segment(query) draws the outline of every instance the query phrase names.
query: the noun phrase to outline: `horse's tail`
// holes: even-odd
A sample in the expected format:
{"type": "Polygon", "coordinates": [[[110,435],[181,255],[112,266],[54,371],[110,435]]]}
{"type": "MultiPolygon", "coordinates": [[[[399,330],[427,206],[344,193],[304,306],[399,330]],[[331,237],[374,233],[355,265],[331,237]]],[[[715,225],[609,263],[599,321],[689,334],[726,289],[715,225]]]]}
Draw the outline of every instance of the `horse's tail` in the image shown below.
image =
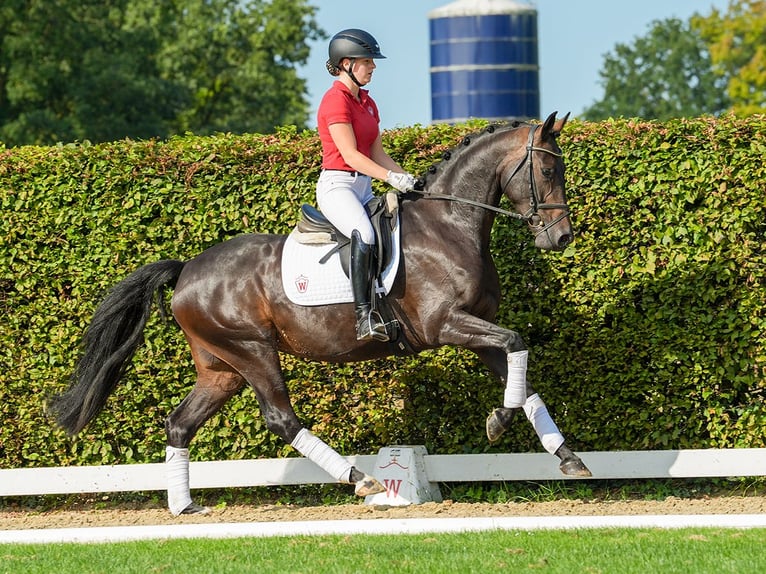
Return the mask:
{"type": "Polygon", "coordinates": [[[163,260],[140,268],[112,288],[95,312],[83,338],[84,352],[71,379],[70,386],[65,392],[50,399],[48,406],[58,425],[72,435],[79,433],[103,408],[107,399],[124,373],[136,350],[143,343],[143,333],[156,293],[161,312],[163,312],[162,295],[165,288],[174,286],[184,266],[183,262],[175,260],[163,260]]]}

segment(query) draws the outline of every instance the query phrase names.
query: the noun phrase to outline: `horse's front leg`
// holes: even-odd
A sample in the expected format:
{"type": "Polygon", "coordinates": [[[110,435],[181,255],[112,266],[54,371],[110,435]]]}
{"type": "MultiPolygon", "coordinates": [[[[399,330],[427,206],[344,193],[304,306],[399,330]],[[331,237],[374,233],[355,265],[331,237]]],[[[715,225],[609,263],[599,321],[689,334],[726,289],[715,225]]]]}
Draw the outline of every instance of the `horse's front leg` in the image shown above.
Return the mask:
{"type": "Polygon", "coordinates": [[[474,351],[493,373],[505,383],[504,406],[493,410],[487,419],[486,428],[488,439],[494,443],[509,428],[516,409],[521,408],[532,425],[545,450],[559,458],[561,472],[568,476],[592,476],[591,472],[578,456],[566,445],[565,440],[549,413],[545,404],[526,379],[527,363],[527,349],[518,333],[504,329],[494,324],[464,313],[458,322],[452,322],[450,327],[441,333],[451,339],[450,343],[462,346],[474,351]]]}
{"type": "MultiPolygon", "coordinates": [[[[567,446],[564,438],[557,426],[548,412],[547,408],[537,393],[533,393],[529,398],[523,409],[545,449],[559,458],[560,462],[559,468],[564,475],[568,476],[591,477],[592,473],[578,456],[567,446]]],[[[487,418],[486,425],[487,436],[490,442],[496,442],[509,427],[516,409],[503,407],[494,409],[487,418]]]]}
{"type": "MultiPolygon", "coordinates": [[[[592,476],[591,472],[578,456],[567,446],[564,438],[550,414],[544,402],[534,390],[530,383],[526,381],[526,397],[524,403],[521,407],[536,433],[546,451],[560,458],[560,469],[564,475],[585,477],[592,476]]],[[[488,417],[486,423],[487,436],[490,442],[496,442],[509,427],[517,408],[506,406],[493,410],[488,417]]],[[[476,351],[481,360],[502,380],[506,380],[506,376],[503,371],[506,363],[504,353],[496,349],[485,349],[476,351]]]]}

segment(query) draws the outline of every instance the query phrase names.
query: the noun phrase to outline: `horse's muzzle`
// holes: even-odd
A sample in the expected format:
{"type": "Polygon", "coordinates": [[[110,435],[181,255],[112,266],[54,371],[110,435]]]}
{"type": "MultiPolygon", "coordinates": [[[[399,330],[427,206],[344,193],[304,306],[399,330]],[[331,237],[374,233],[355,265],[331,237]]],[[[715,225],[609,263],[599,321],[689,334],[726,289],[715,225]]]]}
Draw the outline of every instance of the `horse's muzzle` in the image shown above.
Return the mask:
{"type": "Polygon", "coordinates": [[[568,245],[572,243],[574,238],[573,234],[568,226],[563,230],[556,226],[554,227],[546,227],[535,234],[535,246],[540,249],[555,251],[563,251],[568,245]]]}

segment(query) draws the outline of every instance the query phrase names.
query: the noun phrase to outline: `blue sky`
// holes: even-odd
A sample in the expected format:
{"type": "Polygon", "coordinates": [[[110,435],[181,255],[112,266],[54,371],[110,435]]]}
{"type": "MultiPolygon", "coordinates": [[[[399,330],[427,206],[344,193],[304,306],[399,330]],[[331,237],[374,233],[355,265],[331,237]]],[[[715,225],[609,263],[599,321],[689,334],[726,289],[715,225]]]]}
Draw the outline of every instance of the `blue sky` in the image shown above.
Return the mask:
{"type": "MultiPolygon", "coordinates": [[[[631,43],[633,39],[646,34],[652,21],[675,17],[686,20],[694,13],[709,14],[713,7],[725,12],[729,0],[636,0],[629,2],[614,0],[537,0],[538,21],[541,98],[541,114],[547,116],[550,112],[571,113],[575,117],[604,94],[597,75],[602,68],[604,55],[612,50],[617,43],[631,43]]],[[[374,35],[388,59],[379,61],[369,88],[380,109],[382,129],[419,124],[428,125],[431,120],[430,96],[428,12],[451,3],[447,0],[384,0],[376,2],[363,2],[359,0],[316,0],[318,24],[330,35],[344,28],[363,28],[374,35]]],[[[307,79],[312,110],[311,127],[315,126],[315,110],[324,92],[332,81],[324,66],[327,55],[327,40],[312,44],[312,54],[306,67],[301,69],[301,76],[307,79]]]]}

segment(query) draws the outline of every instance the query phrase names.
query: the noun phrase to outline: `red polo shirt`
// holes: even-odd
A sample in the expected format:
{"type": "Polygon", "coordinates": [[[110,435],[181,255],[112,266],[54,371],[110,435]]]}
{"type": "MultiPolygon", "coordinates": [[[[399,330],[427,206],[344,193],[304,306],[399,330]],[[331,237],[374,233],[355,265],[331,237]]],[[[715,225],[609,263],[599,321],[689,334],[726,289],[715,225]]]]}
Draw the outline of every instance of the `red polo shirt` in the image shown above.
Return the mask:
{"type": "Polygon", "coordinates": [[[318,131],[323,149],[322,162],[322,168],[327,169],[354,171],[344,161],[329,132],[329,126],[336,123],[344,123],[351,124],[355,135],[358,151],[370,158],[370,150],[372,145],[379,133],[379,113],[375,102],[369,95],[368,90],[359,89],[359,100],[357,100],[343,83],[336,80],[324,95],[319,106],[317,116],[318,131]]]}

